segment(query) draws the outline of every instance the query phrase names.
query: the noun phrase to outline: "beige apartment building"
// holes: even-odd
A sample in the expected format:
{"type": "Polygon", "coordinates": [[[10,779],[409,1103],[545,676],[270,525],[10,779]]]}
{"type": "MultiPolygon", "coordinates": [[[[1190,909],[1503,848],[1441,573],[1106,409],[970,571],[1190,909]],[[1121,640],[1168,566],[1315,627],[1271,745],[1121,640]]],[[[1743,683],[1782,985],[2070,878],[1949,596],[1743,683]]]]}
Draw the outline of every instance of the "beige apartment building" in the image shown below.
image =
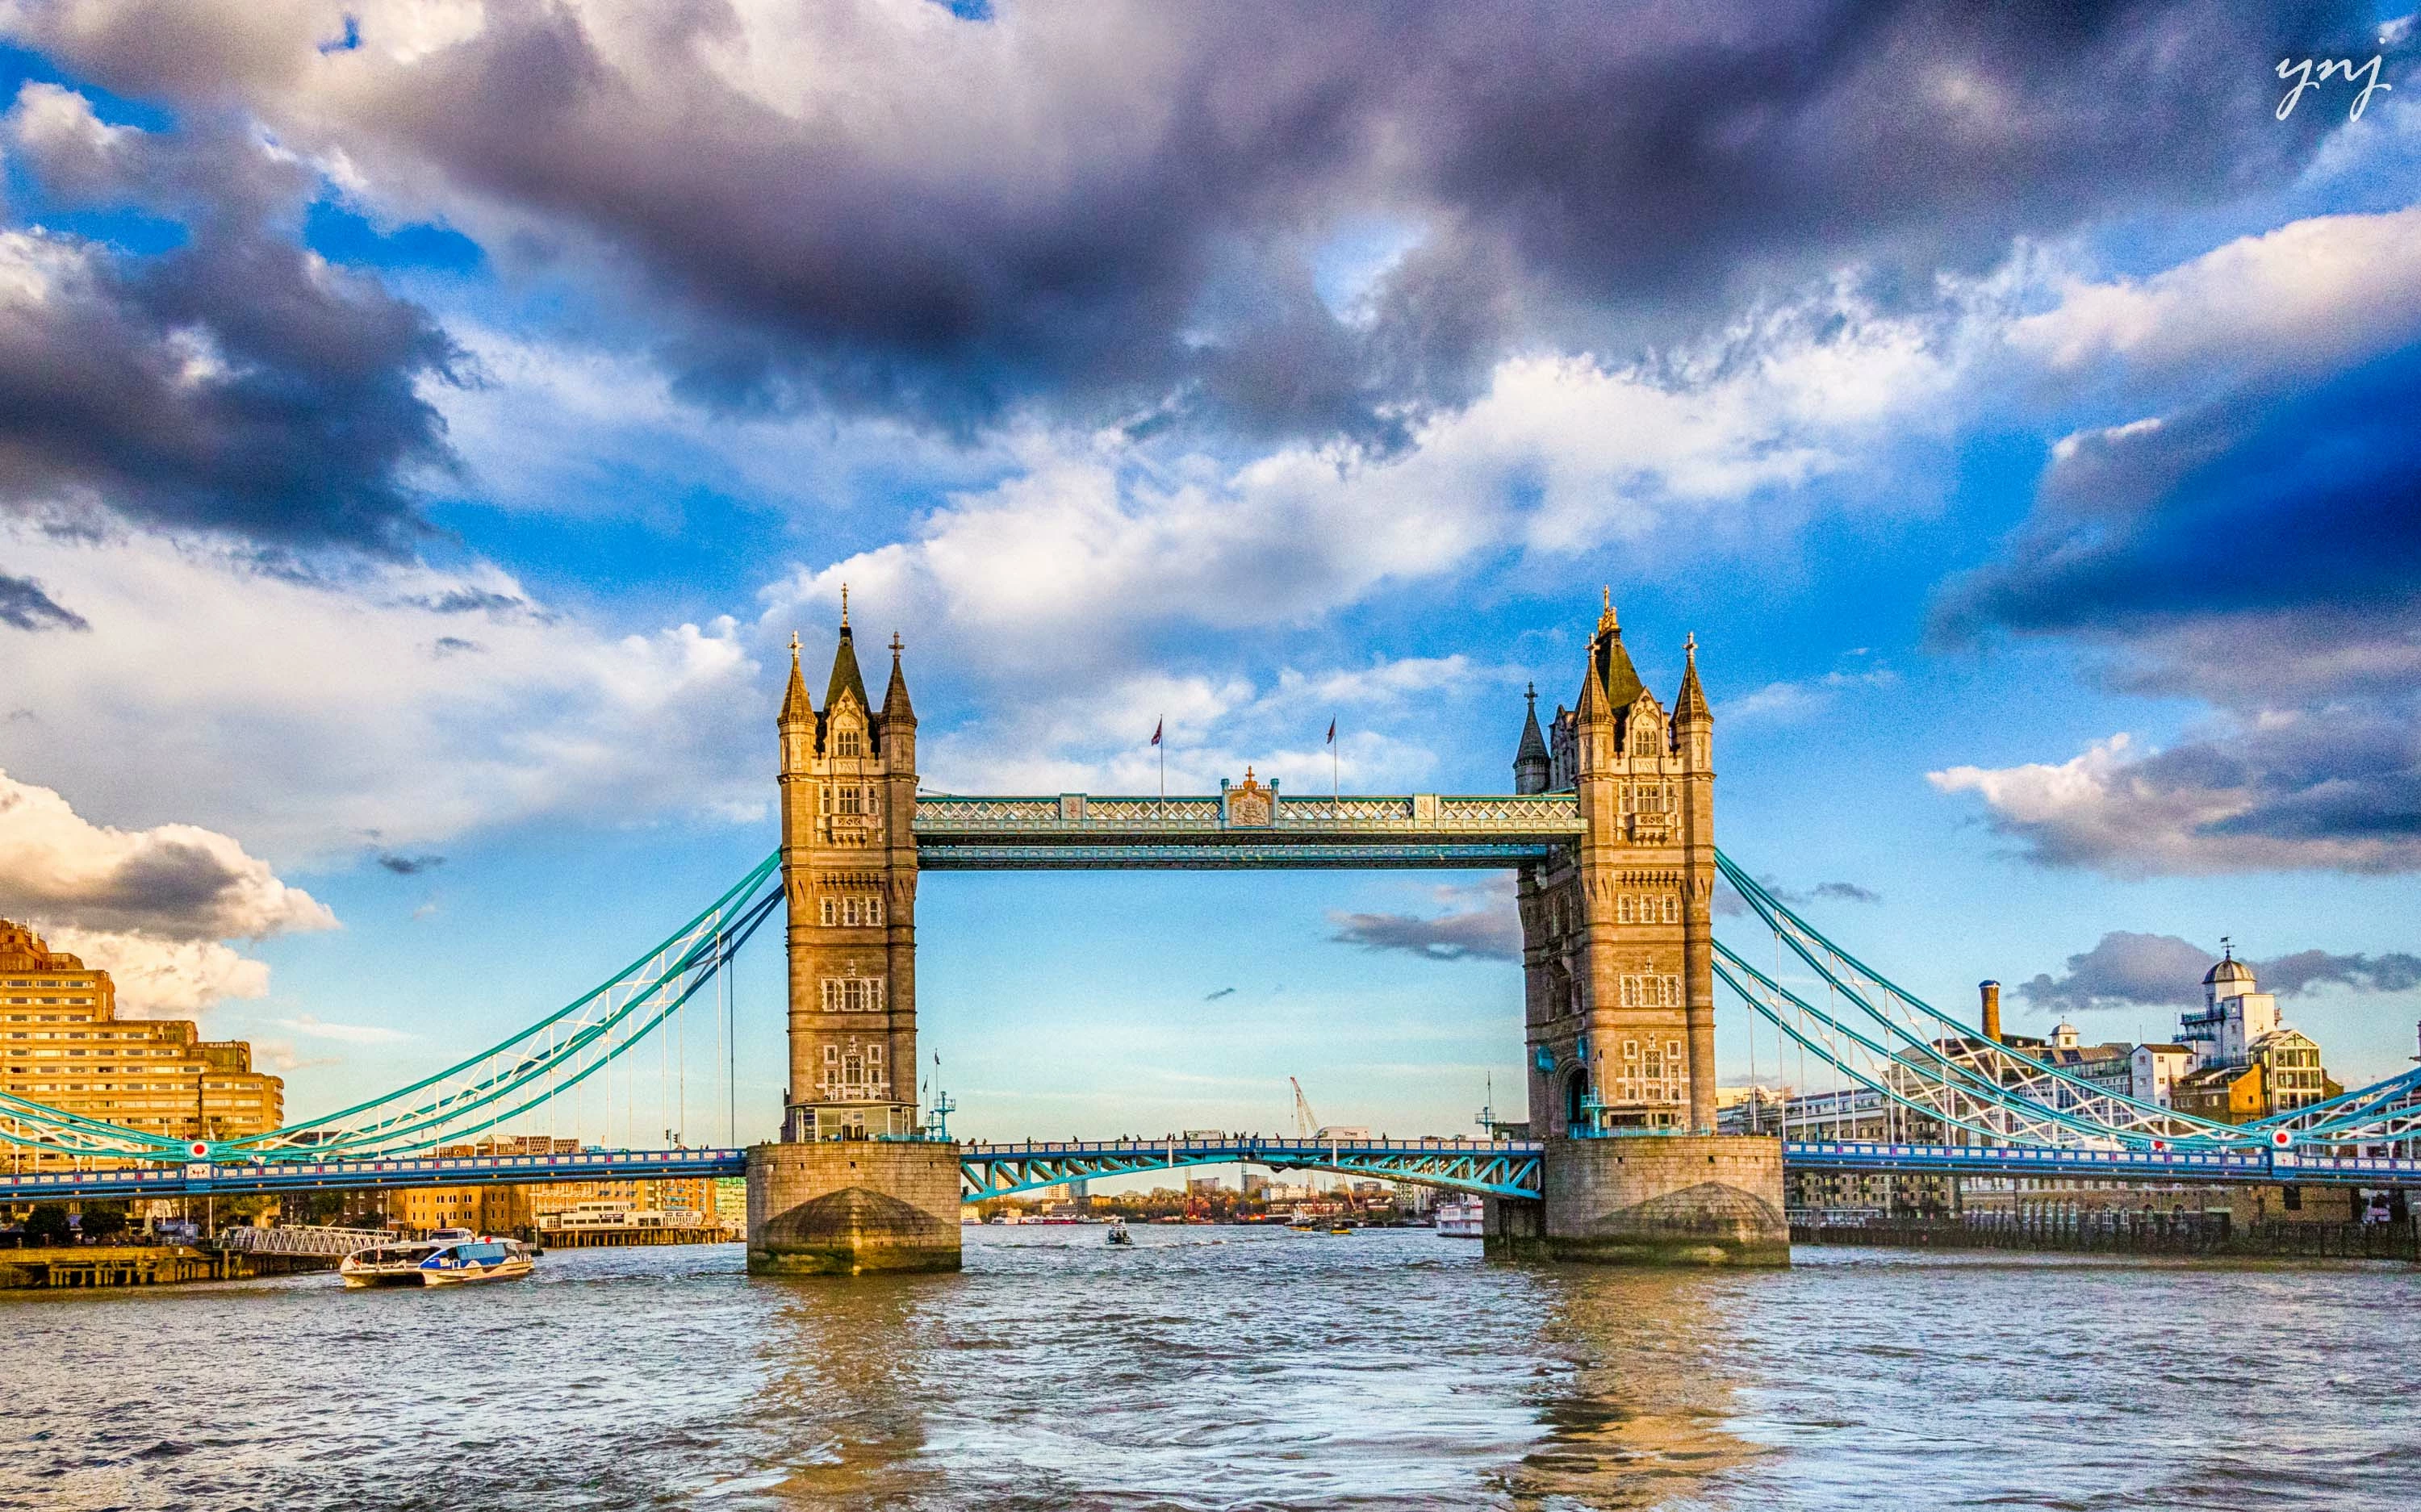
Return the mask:
{"type": "MultiPolygon", "coordinates": [[[[110,974],[86,966],[78,957],[52,950],[26,926],[0,919],[0,1093],[143,1132],[182,1139],[226,1140],[269,1131],[283,1122],[283,1080],[252,1069],[250,1045],[242,1041],[201,1041],[192,1020],[119,1020],[110,974]]],[[[6,1157],[18,1171],[64,1166],[70,1158],[11,1146],[6,1157]]]]}
{"type": "MultiPolygon", "coordinates": [[[[611,1202],[628,1209],[698,1214],[693,1227],[717,1225],[717,1178],[702,1177],[436,1187],[403,1187],[347,1192],[342,1220],[348,1223],[375,1223],[418,1234],[457,1227],[501,1234],[536,1233],[542,1218],[570,1211],[583,1203],[611,1202]]],[[[569,1154],[581,1148],[577,1140],[541,1136],[503,1136],[463,1146],[440,1147],[440,1158],[569,1154]]]]}

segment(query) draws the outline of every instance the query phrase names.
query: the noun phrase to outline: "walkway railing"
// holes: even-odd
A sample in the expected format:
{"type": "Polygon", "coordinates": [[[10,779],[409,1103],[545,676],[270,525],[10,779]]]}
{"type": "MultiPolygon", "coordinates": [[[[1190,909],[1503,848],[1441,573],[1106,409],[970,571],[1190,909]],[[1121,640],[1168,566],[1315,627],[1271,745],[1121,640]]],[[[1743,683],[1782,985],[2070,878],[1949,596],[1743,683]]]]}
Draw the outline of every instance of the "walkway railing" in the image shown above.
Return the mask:
{"type": "Polygon", "coordinates": [[[217,1239],[218,1248],[256,1255],[343,1256],[363,1249],[398,1241],[402,1237],[393,1230],[301,1225],[281,1225],[266,1228],[245,1226],[222,1230],[217,1239]]]}

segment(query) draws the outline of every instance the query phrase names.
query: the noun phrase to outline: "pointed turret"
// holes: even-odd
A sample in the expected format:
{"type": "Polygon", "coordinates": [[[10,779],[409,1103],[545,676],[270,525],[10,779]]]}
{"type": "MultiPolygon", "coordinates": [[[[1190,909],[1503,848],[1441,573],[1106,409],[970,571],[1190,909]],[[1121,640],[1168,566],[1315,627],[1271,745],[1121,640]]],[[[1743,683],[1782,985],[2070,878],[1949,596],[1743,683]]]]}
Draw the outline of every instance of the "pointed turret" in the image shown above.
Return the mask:
{"type": "Polygon", "coordinates": [[[913,726],[916,721],[902,671],[901,656],[904,647],[896,631],[889,647],[892,656],[891,672],[880,715],[885,725],[901,724],[913,726]]]}
{"type": "Polygon", "coordinates": [[[1685,641],[1685,673],[1677,698],[1675,721],[1677,726],[1711,724],[1711,712],[1701,685],[1695,662],[1695,643],[1694,632],[1685,641]]]}
{"type": "Polygon", "coordinates": [[[1546,792],[1550,782],[1551,758],[1536,715],[1537,694],[1534,682],[1525,690],[1527,710],[1514,765],[1516,793],[1526,794],[1546,792]]]}
{"type": "Polygon", "coordinates": [[[854,653],[852,635],[848,617],[847,588],[843,585],[838,640],[824,704],[825,712],[828,716],[844,690],[854,694],[860,708],[870,712],[872,709],[854,653]]]}
{"type": "Polygon", "coordinates": [[[1592,667],[1601,683],[1607,708],[1617,710],[1628,709],[1645,688],[1623,645],[1617,615],[1612,605],[1608,586],[1592,650],[1592,667]]]}
{"type": "Polygon", "coordinates": [[[785,695],[777,720],[777,727],[786,729],[797,725],[813,724],[815,712],[804,682],[800,662],[801,643],[794,631],[790,645],[792,660],[785,695]]]}

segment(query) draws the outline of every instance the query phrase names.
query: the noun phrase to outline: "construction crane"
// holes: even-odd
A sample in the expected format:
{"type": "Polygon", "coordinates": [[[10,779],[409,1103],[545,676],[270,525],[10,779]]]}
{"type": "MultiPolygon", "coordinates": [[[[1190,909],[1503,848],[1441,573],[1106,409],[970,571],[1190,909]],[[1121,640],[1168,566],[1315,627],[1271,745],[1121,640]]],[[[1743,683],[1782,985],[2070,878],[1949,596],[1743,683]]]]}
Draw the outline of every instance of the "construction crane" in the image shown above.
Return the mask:
{"type": "Polygon", "coordinates": [[[1298,1081],[1289,1075],[1289,1083],[1293,1090],[1294,1107],[1299,1137],[1306,1140],[1311,1139],[1320,1126],[1298,1081]]]}

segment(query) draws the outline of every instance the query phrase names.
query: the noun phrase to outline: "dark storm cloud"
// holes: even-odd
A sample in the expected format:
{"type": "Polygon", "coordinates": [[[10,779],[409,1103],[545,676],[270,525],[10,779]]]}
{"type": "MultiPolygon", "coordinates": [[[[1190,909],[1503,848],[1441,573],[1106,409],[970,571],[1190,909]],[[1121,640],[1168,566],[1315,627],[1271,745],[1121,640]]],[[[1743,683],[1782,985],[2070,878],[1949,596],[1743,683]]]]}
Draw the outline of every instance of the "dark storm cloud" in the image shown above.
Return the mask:
{"type": "Polygon", "coordinates": [[[2111,930],[2092,950],[2068,958],[2066,973],[2057,978],[2044,973],[2015,988],[2018,994],[2038,1007],[2067,1011],[2129,1006],[2185,1006],[2202,1002],[2202,978],[2217,956],[2179,937],[2111,930]]]}
{"type": "Polygon", "coordinates": [[[2115,626],[2164,628],[2218,615],[2231,620],[2321,606],[2344,628],[2374,614],[2409,635],[2414,585],[2421,579],[2421,350],[2407,349],[2321,384],[2278,397],[2241,392],[2176,418],[2080,439],[2049,474],[2036,509],[1999,560],[1953,588],[1941,611],[1946,630],[1985,623],[2025,631],[2069,631],[2115,626]]]}
{"type": "MultiPolygon", "coordinates": [[[[2204,1002],[2203,977],[2218,955],[2176,936],[2112,930],[2090,951],[2070,957],[2063,975],[2038,974],[2016,991],[2036,1006],[2061,1011],[2148,1006],[2189,1007],[2204,1002]]],[[[2259,989],[2293,998],[2328,985],[2358,992],[2401,992],[2421,985],[2421,957],[2399,952],[2378,955],[2333,953],[2313,949],[2252,963],[2259,989]]]]}
{"type": "Polygon", "coordinates": [[[224,533],[276,547],[350,546],[391,553],[421,532],[406,474],[446,464],[440,417],[414,390],[419,379],[450,376],[454,350],[426,314],[362,277],[315,263],[289,237],[309,179],[270,154],[233,120],[198,119],[167,135],[101,126],[74,95],[29,85],[7,118],[12,147],[53,206],[139,211],[179,223],[181,244],[148,257],[105,242],[39,231],[0,237],[0,266],[18,288],[0,302],[0,507],[73,523],[99,505],[143,527],[224,533]]]}
{"type": "Polygon", "coordinates": [[[483,31],[395,62],[368,13],[356,48],[322,56],[342,18],[334,8],[287,23],[229,0],[221,5],[58,4],[24,22],[28,39],[122,93],[253,109],[287,133],[404,181],[442,184],[513,256],[625,269],[666,298],[664,355],[691,397],[727,407],[869,406],[966,428],[1039,401],[1091,414],[1194,411],[1245,432],[1345,432],[1389,444],[1421,405],[1464,397],[1494,357],[1543,339],[1623,352],[1646,332],[1705,324],[1703,306],[1868,260],[1881,287],[1929,288],[1938,267],[1994,261],[2017,234],[2053,235],[2111,212],[2233,195],[2291,176],[2331,123],[2319,109],[2273,119],[2276,57],[2370,51],[2366,8],[2353,4],[1788,4],[1760,8],[1008,6],[984,24],[846,5],[804,9],[771,57],[712,0],[594,20],[538,2],[489,6],[483,31]],[[1399,223],[1410,245],[1367,288],[1323,299],[1314,278],[1346,222],[1399,223]],[[743,55],[767,80],[758,95],[733,85],[743,55]]]}
{"type": "Polygon", "coordinates": [[[414,876],[430,870],[445,864],[445,857],[436,855],[408,856],[392,852],[383,852],[376,857],[376,862],[382,867],[398,876],[414,876]]]}
{"type": "Polygon", "coordinates": [[[417,598],[408,600],[417,606],[440,614],[484,613],[495,617],[534,614],[535,606],[522,596],[472,587],[456,587],[441,595],[417,598]]]}
{"type": "Polygon", "coordinates": [[[59,630],[89,631],[89,623],[81,616],[52,599],[36,580],[0,573],[0,624],[25,631],[59,630]]]}
{"type": "Polygon", "coordinates": [[[1406,914],[1330,912],[1329,919],[1337,930],[1330,939],[1374,950],[1405,952],[1439,961],[1471,959],[1515,960],[1521,959],[1523,945],[1519,917],[1508,908],[1476,910],[1427,918],[1406,914]]]}
{"type": "Polygon", "coordinates": [[[2116,762],[2102,773],[2092,801],[1994,815],[1992,822],[2042,862],[2133,872],[2314,866],[2395,872],[2421,864],[2421,348],[2396,352],[2306,390],[2242,391],[2177,418],[2085,438],[2054,464],[2033,514],[1994,562],[1950,586],[1937,607],[1936,632],[1951,643],[1996,630],[2074,638],[2105,651],[2107,678],[2125,691],[2199,697],[2218,706],[2218,716],[2159,753],[2116,762]]]}
{"type": "MultiPolygon", "coordinates": [[[[1804,891],[1792,890],[1769,875],[1758,877],[1758,884],[1784,905],[1794,910],[1804,908],[1813,901],[1836,901],[1879,905],[1883,901],[1882,894],[1849,881],[1825,881],[1804,891]]],[[[1727,880],[1719,876],[1714,895],[1713,913],[1725,917],[1749,916],[1753,912],[1727,880]]]]}
{"type": "Polygon", "coordinates": [[[2341,955],[2316,950],[2307,950],[2261,963],[2257,969],[2259,985],[2283,995],[2299,995],[2318,986],[2335,985],[2356,991],[2401,993],[2421,985],[2421,957],[2400,951],[2373,957],[2363,953],[2341,955]]]}

